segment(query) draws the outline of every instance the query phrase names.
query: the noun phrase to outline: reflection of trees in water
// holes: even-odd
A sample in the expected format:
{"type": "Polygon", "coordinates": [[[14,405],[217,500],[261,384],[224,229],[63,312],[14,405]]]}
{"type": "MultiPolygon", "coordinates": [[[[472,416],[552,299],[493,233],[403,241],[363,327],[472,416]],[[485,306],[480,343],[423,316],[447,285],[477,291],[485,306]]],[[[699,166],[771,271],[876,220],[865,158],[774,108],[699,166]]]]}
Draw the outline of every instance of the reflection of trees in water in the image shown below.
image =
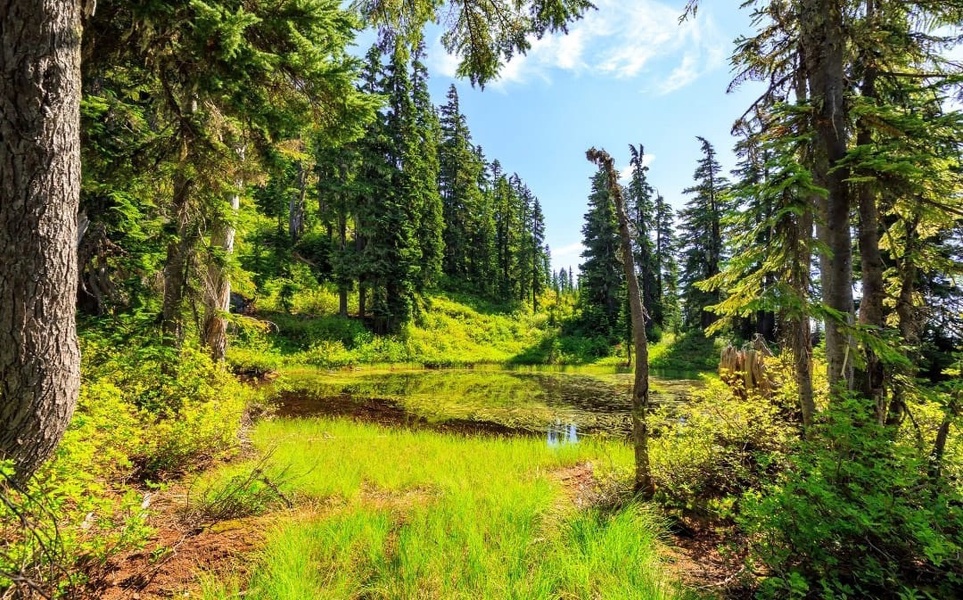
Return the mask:
{"type": "Polygon", "coordinates": [[[564,424],[557,419],[554,424],[549,425],[547,429],[547,442],[549,446],[558,446],[562,444],[573,444],[578,442],[577,426],[574,423],[564,424]]]}
{"type": "MultiPolygon", "coordinates": [[[[629,397],[624,386],[587,375],[513,372],[481,371],[414,371],[387,373],[368,373],[307,376],[288,383],[293,394],[304,393],[304,401],[313,398],[320,402],[327,398],[338,398],[342,402],[384,402],[433,421],[460,419],[470,421],[487,421],[526,431],[547,431],[548,443],[565,443],[569,438],[569,423],[572,427],[571,437],[577,441],[579,435],[598,433],[622,435],[629,431],[629,397]]],[[[665,396],[654,393],[654,403],[679,401],[678,392],[692,385],[676,387],[675,382],[659,382],[660,386],[668,384],[665,396]]]]}

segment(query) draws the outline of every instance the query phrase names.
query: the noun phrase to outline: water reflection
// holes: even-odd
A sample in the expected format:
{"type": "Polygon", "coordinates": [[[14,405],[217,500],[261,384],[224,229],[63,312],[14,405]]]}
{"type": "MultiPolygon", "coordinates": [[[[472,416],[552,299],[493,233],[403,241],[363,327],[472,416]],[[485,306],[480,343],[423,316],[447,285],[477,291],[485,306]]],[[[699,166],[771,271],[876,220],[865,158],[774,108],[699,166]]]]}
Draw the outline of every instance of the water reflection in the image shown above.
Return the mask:
{"type": "Polygon", "coordinates": [[[565,444],[573,444],[578,443],[577,425],[573,423],[564,426],[560,421],[556,420],[554,424],[548,426],[547,431],[547,444],[551,447],[556,447],[565,444]]]}
{"type": "MultiPolygon", "coordinates": [[[[280,415],[298,417],[316,415],[340,416],[409,427],[425,426],[468,433],[485,432],[497,435],[525,434],[545,436],[549,445],[577,443],[580,435],[595,434],[624,436],[630,433],[630,377],[616,374],[607,377],[570,373],[456,370],[316,373],[289,377],[276,397],[280,415]]],[[[668,404],[685,401],[689,390],[700,383],[692,381],[671,381],[652,378],[650,384],[653,404],[668,404]]]]}

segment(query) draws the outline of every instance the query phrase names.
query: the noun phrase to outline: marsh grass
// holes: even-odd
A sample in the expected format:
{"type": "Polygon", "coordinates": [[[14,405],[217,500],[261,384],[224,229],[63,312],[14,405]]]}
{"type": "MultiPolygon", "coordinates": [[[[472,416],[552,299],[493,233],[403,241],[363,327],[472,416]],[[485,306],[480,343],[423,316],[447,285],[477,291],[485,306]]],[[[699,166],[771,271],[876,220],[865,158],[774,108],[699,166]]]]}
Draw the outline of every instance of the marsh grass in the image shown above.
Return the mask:
{"type": "MultiPolygon", "coordinates": [[[[329,598],[673,598],[679,595],[658,563],[658,536],[662,524],[644,507],[633,503],[615,510],[577,509],[566,497],[556,471],[590,461],[596,470],[621,473],[631,465],[630,449],[617,442],[594,441],[550,448],[542,440],[529,438],[482,438],[398,429],[341,420],[309,419],[264,422],[253,432],[256,445],[273,448],[273,463],[287,468],[291,478],[285,493],[312,501],[315,509],[280,522],[259,555],[251,575],[245,580],[204,577],[201,596],[207,600],[236,597],[244,589],[246,598],[299,600],[329,598]]],[[[217,476],[231,477],[229,470],[217,476]]]]}

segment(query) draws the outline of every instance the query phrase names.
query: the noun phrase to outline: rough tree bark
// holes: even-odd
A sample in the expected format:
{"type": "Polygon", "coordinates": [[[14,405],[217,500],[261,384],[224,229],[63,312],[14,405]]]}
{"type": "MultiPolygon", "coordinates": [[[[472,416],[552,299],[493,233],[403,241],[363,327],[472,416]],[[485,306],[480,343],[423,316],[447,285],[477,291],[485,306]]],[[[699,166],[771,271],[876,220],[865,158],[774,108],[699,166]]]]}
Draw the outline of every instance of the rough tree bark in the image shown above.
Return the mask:
{"type": "Polygon", "coordinates": [[[77,286],[77,215],[80,185],[80,142],[79,127],[81,22],[79,0],[0,0],[0,457],[14,460],[18,480],[26,479],[52,454],[61,438],[76,405],[79,389],[79,359],[74,312],[77,286]]]}
{"type": "Polygon", "coordinates": [[[655,487],[651,472],[648,450],[647,414],[649,406],[648,369],[648,356],[645,326],[645,311],[642,301],[641,291],[634,262],[627,215],[612,157],[606,152],[592,148],[586,152],[587,158],[601,167],[606,173],[610,196],[614,202],[619,223],[623,263],[629,295],[633,343],[635,351],[635,372],[632,396],[633,443],[635,455],[636,470],[634,486],[637,493],[644,499],[649,499],[654,495],[655,487]]]}
{"type": "MultiPolygon", "coordinates": [[[[859,220],[858,237],[861,272],[862,297],[858,317],[859,324],[881,331],[885,325],[884,301],[886,296],[883,277],[884,266],[879,246],[879,220],[877,204],[878,195],[873,182],[860,182],[857,195],[859,220]]],[[[858,388],[862,395],[874,403],[877,419],[880,424],[885,423],[888,407],[885,399],[884,388],[885,372],[883,363],[868,345],[864,344],[864,364],[857,374],[858,388]]],[[[865,70],[861,84],[861,93],[864,98],[871,101],[876,99],[877,67],[869,60],[863,60],[865,70]]],[[[857,123],[857,146],[867,146],[873,143],[872,130],[862,117],[857,123]]],[[[875,0],[867,0],[866,5],[866,19],[872,23],[876,17],[875,0]]]]}
{"type": "MultiPolygon", "coordinates": [[[[203,329],[203,341],[214,360],[221,361],[226,358],[227,344],[227,319],[225,315],[230,309],[231,285],[227,262],[234,249],[235,227],[231,220],[238,213],[240,205],[239,190],[230,195],[230,219],[222,220],[211,235],[212,254],[209,258],[208,275],[205,291],[205,321],[203,329]]],[[[241,185],[238,181],[238,190],[241,185]]]]}
{"type": "Polygon", "coordinates": [[[844,98],[846,89],[845,68],[845,42],[842,7],[838,0],[804,0],[800,5],[800,38],[813,106],[814,127],[816,134],[816,152],[820,159],[825,159],[825,171],[817,173],[817,179],[823,181],[828,192],[823,219],[826,244],[831,255],[823,272],[823,292],[825,305],[837,314],[838,318],[826,320],[826,351],[829,385],[851,389],[853,382],[853,341],[849,332],[854,310],[852,282],[852,239],[850,227],[850,214],[853,202],[848,179],[850,170],[841,162],[846,158],[849,133],[847,109],[844,98]]]}

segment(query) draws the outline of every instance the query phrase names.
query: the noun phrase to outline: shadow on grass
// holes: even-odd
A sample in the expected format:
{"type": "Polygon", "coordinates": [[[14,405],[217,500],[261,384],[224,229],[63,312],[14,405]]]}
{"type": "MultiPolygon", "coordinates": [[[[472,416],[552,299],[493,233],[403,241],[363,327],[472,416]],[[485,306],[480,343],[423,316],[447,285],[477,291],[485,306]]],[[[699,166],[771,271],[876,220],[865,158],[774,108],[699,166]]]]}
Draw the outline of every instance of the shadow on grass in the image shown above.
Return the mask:
{"type": "Polygon", "coordinates": [[[668,373],[695,373],[714,372],[718,367],[719,357],[713,339],[706,338],[701,330],[697,330],[680,334],[659,344],[653,346],[650,350],[650,367],[653,371],[668,373]]]}
{"type": "Polygon", "coordinates": [[[582,365],[592,363],[611,354],[612,346],[608,341],[602,338],[584,337],[552,331],[543,337],[539,343],[524,350],[510,359],[507,364],[518,365],[582,365]]]}

